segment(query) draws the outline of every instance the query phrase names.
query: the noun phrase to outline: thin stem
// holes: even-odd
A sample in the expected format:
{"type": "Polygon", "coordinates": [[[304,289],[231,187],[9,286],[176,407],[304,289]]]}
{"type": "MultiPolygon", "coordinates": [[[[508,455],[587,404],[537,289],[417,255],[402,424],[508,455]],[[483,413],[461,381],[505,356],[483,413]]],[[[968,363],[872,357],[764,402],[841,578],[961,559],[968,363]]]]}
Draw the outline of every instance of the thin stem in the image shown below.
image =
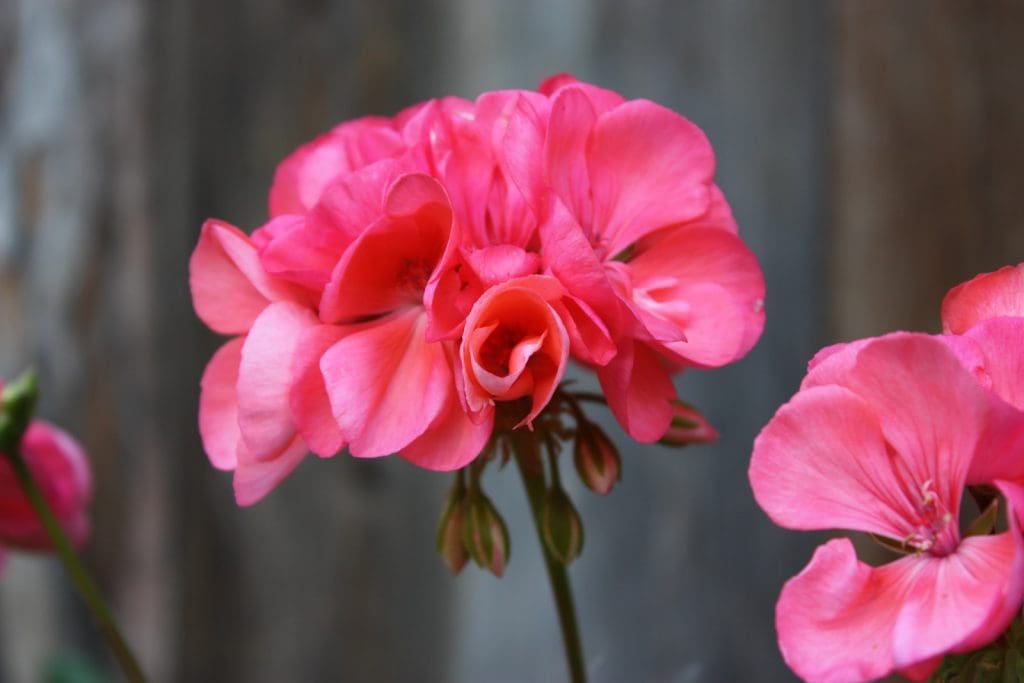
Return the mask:
{"type": "Polygon", "coordinates": [[[543,541],[542,530],[542,513],[546,489],[543,472],[543,466],[539,469],[524,461],[524,456],[519,448],[514,449],[517,466],[520,472],[526,491],[557,609],[570,676],[571,683],[585,683],[586,677],[583,661],[582,650],[571,588],[566,567],[554,558],[543,541]]]}
{"type": "Polygon", "coordinates": [[[97,625],[107,640],[127,679],[132,683],[146,683],[146,678],[129,646],[121,634],[97,587],[78,557],[56,519],[20,453],[15,447],[5,451],[17,478],[33,508],[53,542],[57,553],[77,590],[89,609],[97,625]]]}

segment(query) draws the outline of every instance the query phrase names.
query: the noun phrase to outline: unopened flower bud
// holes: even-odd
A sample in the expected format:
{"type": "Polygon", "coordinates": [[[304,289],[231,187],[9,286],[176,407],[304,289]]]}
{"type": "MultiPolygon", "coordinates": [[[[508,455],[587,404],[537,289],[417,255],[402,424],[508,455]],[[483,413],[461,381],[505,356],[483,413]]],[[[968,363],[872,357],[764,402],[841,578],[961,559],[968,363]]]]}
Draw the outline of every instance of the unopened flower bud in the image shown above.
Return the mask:
{"type": "Polygon", "coordinates": [[[621,459],[616,447],[599,426],[589,423],[579,424],[579,428],[574,451],[574,464],[581,479],[588,488],[601,495],[607,495],[617,481],[621,480],[621,459]]]}
{"type": "Polygon", "coordinates": [[[449,570],[456,575],[462,570],[468,560],[468,556],[462,532],[466,509],[466,489],[460,477],[449,493],[439,524],[437,533],[436,546],[449,570]]]}
{"type": "Polygon", "coordinates": [[[695,443],[711,443],[718,439],[719,434],[709,421],[692,406],[676,399],[673,403],[673,416],[668,430],[659,442],[665,445],[676,446],[680,447],[695,443]]]}
{"type": "Polygon", "coordinates": [[[16,448],[21,440],[31,421],[33,415],[38,394],[38,387],[35,373],[30,370],[13,382],[5,386],[0,383],[0,451],[16,448]]]}
{"type": "Polygon", "coordinates": [[[542,536],[547,549],[558,562],[567,565],[581,553],[583,545],[583,528],[581,518],[566,493],[559,485],[547,491],[542,516],[542,536]]]}
{"type": "Polygon", "coordinates": [[[507,529],[504,521],[488,497],[479,491],[470,491],[465,504],[465,517],[462,524],[462,535],[465,548],[476,563],[498,577],[502,576],[509,554],[509,543],[507,529]]]}

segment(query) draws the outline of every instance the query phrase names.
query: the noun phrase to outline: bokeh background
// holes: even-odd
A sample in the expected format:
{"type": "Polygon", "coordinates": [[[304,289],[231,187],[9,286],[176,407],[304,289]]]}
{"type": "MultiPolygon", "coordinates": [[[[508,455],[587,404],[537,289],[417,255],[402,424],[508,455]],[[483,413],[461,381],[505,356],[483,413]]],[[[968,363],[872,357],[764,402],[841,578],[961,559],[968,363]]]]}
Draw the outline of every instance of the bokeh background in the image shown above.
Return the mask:
{"type": "MultiPolygon", "coordinates": [[[[805,0],[519,0],[375,0],[0,0],[0,374],[9,376],[34,363],[43,379],[42,413],[76,433],[88,446],[96,470],[95,537],[86,554],[155,681],[219,682],[344,681],[556,681],[565,676],[557,624],[523,492],[513,471],[490,471],[484,482],[509,522],[514,549],[504,580],[471,568],[453,580],[433,550],[434,527],[449,479],[392,459],[309,461],[268,499],[251,509],[235,508],[228,477],[210,468],[199,445],[195,419],[199,376],[217,340],[194,319],[187,289],[186,263],[204,217],[217,216],[251,229],[261,222],[274,165],[294,147],[346,117],[391,112],[432,96],[532,85],[558,70],[677,109],[706,130],[719,154],[719,182],[766,273],[768,324],[761,342],[745,360],[721,371],[686,374],[678,385],[723,431],[718,444],[679,451],[634,445],[610,426],[624,452],[624,481],[606,500],[574,487],[587,529],[585,553],[572,568],[592,681],[711,682],[792,680],[775,647],[772,607],[782,582],[803,567],[821,536],[775,529],[753,503],[746,476],[752,438],[797,386],[808,358],[823,344],[897,329],[938,330],[940,298],[948,288],[975,273],[1024,259],[1024,3],[1011,0],[805,0]]],[[[0,681],[37,681],[51,658],[71,652],[118,676],[55,559],[18,555],[0,582],[0,681]]]]}

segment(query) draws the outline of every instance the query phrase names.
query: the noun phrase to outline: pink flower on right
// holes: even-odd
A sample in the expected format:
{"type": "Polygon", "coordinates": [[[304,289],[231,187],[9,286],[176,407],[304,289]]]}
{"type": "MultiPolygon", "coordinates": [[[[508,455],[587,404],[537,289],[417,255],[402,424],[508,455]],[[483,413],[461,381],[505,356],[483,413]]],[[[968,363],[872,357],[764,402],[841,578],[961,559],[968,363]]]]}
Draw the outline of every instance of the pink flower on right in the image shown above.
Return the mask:
{"type": "Polygon", "coordinates": [[[779,643],[785,661],[802,679],[812,682],[869,681],[897,672],[912,680],[924,680],[934,672],[945,654],[973,651],[993,641],[1006,629],[1024,602],[1024,542],[1018,520],[1024,510],[1024,316],[1024,271],[1019,266],[976,278],[952,290],[942,308],[947,335],[897,333],[826,348],[813,359],[798,393],[779,410],[755,441],[749,475],[756,500],[778,525],[801,530],[848,529],[874,534],[905,550],[903,556],[877,568],[859,561],[849,538],[834,539],[819,547],[806,568],[785,584],[775,612],[779,643]],[[990,485],[1005,498],[1008,522],[1004,532],[971,535],[961,530],[961,502],[969,485],[990,485]]]}

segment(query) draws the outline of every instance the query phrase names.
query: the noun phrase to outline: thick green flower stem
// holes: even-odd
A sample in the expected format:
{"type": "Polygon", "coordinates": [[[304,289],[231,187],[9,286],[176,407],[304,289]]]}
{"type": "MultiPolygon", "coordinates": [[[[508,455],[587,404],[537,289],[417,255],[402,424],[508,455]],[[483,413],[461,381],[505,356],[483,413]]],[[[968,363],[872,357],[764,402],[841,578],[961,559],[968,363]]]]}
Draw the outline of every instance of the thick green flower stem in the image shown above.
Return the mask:
{"type": "Polygon", "coordinates": [[[113,652],[129,683],[146,683],[146,678],[129,646],[121,634],[109,610],[100,596],[99,590],[73,549],[67,537],[57,522],[49,506],[17,449],[9,449],[5,452],[18,480],[33,508],[53,542],[56,551],[78,592],[86,604],[113,652]]]}
{"type": "Polygon", "coordinates": [[[570,583],[566,567],[554,558],[543,541],[542,522],[542,515],[546,491],[546,486],[542,467],[539,457],[535,463],[530,463],[519,450],[514,448],[516,462],[526,490],[558,613],[570,676],[571,683],[585,683],[586,679],[581,644],[570,583]]]}

